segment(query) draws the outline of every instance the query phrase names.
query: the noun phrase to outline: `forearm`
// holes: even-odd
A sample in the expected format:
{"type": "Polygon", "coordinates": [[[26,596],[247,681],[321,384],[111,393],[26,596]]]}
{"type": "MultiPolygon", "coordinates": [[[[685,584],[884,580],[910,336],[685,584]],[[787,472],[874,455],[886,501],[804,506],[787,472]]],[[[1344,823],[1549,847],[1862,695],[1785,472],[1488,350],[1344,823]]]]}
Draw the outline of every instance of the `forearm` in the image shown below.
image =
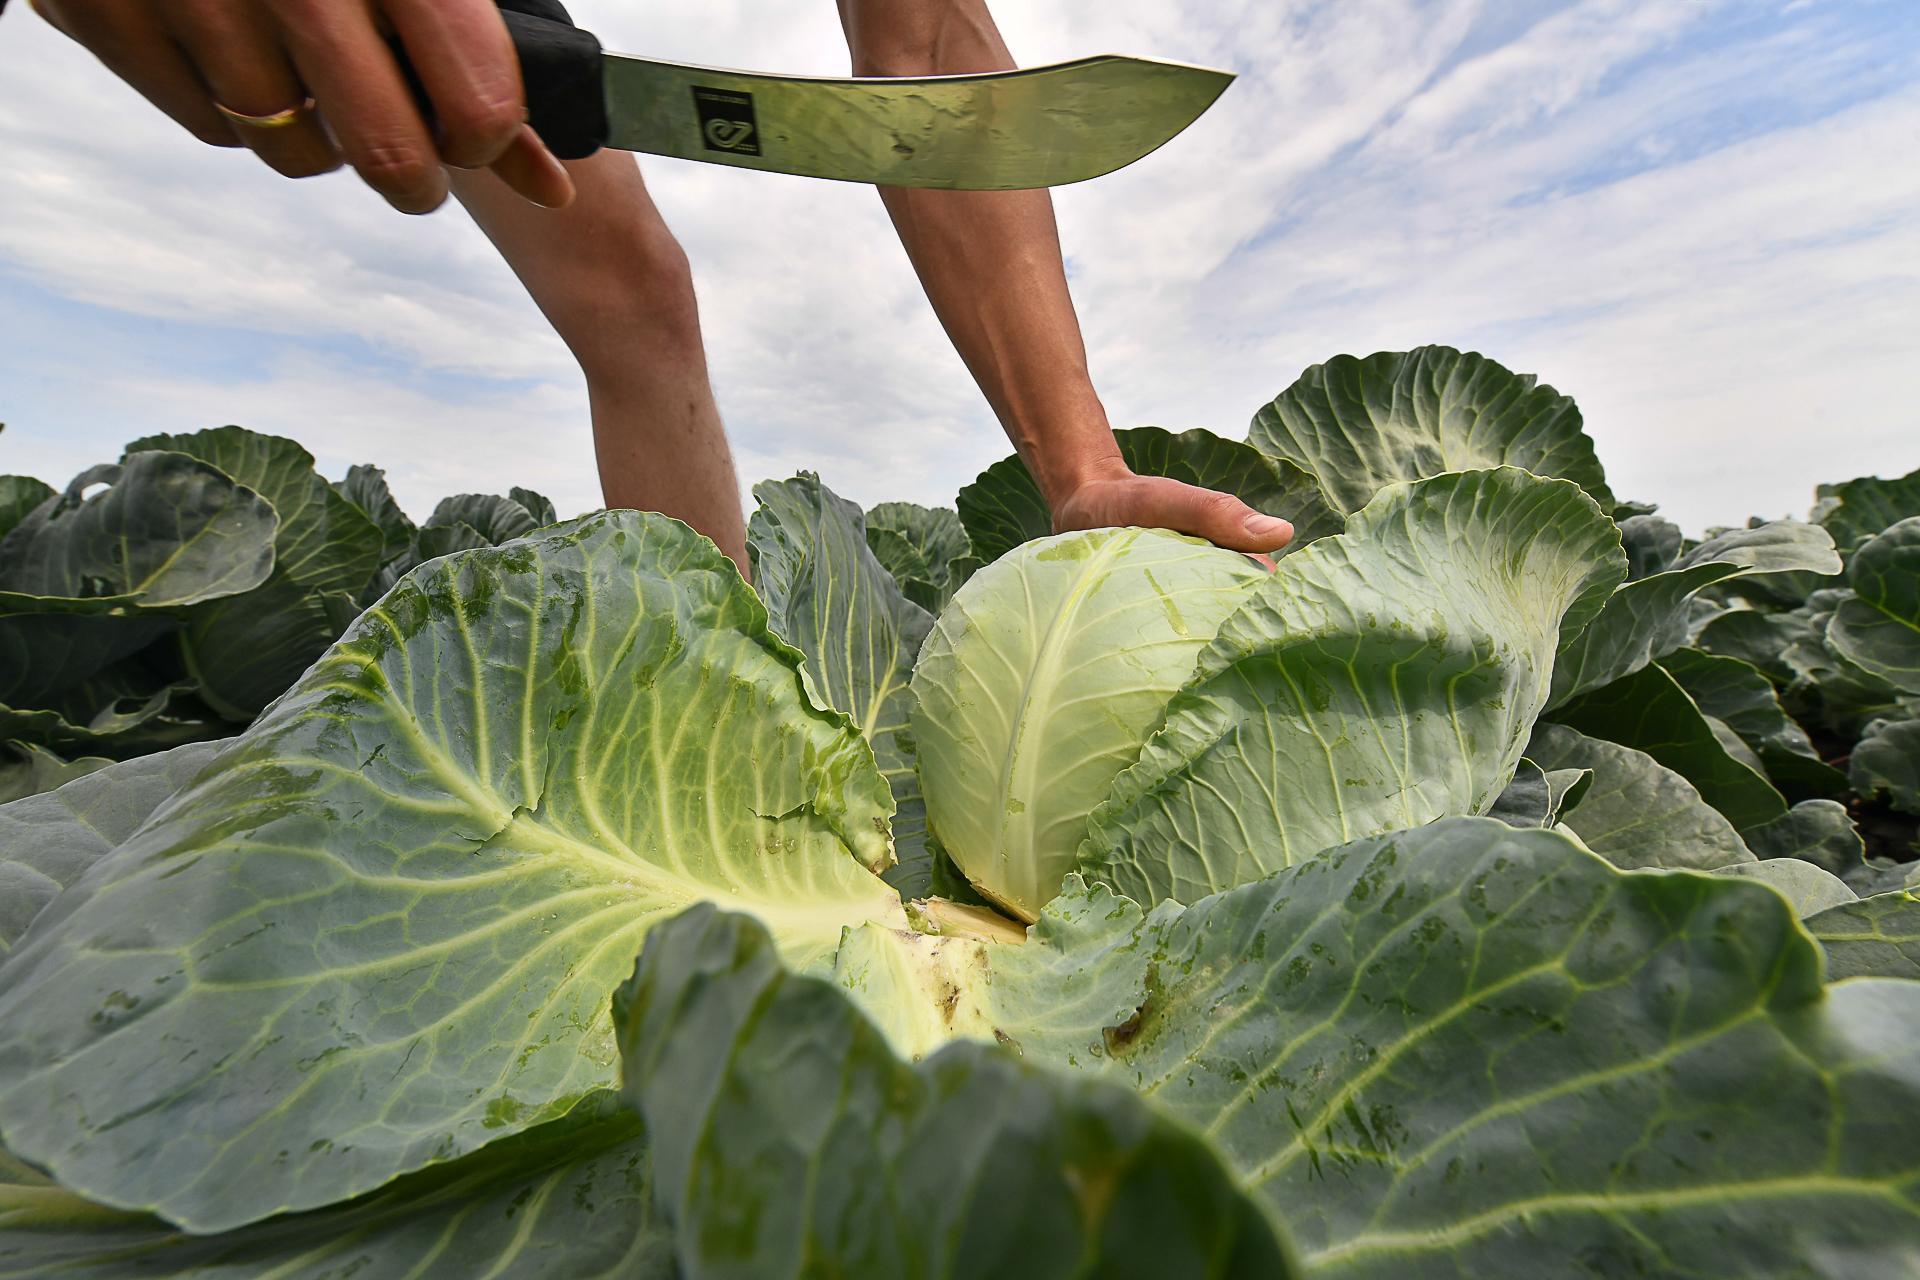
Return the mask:
{"type": "MultiPolygon", "coordinates": [[[[1085,348],[1068,289],[1050,196],[1045,191],[969,192],[882,188],[880,193],[936,314],[1042,491],[1054,504],[1087,480],[1122,469],[1112,433],[1089,376],[1085,348]]],[[[839,0],[856,75],[924,75],[1008,69],[1014,64],[982,0],[839,0]]]]}

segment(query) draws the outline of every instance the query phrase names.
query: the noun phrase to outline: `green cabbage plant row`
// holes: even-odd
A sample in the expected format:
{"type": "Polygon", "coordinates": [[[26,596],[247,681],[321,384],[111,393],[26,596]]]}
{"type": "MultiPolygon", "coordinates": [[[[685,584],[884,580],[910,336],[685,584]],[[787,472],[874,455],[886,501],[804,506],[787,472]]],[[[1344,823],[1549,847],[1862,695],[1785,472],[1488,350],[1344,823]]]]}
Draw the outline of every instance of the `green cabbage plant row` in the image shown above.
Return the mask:
{"type": "MultiPolygon", "coordinates": [[[[1910,1276],[1920,1272],[1920,876],[1920,474],[1823,487],[1813,517],[1716,531],[1702,542],[1611,492],[1570,399],[1479,356],[1436,347],[1317,365],[1256,416],[1246,440],[1142,428],[1120,434],[1135,469],[1231,490],[1300,531],[1275,573],[1178,535],[1130,528],[1058,535],[1017,460],[990,467],[947,512],[894,502],[864,512],[808,475],[760,485],[750,531],[756,587],[683,524],[627,511],[558,522],[532,495],[411,530],[366,469],[310,502],[377,530],[345,586],[356,619],[237,735],[132,758],[0,807],[0,1277],[1167,1277],[1910,1276]]],[[[202,704],[227,666],[196,655],[196,612],[220,605],[263,627],[269,590],[307,591],[296,493],[206,454],[288,444],[216,432],[144,445],[63,496],[24,490],[0,553],[2,636],[50,670],[126,644],[101,619],[172,646],[202,704]],[[93,512],[159,466],[193,473],[149,514],[93,512]]],[[[50,749],[86,744],[36,727],[90,728],[56,706],[13,711],[8,734],[50,749]]]]}
{"type": "Polygon", "coordinates": [[[378,467],[356,466],[336,485],[318,475],[311,455],[295,442],[230,426],[186,435],[152,436],[129,443],[118,463],[88,468],[62,492],[24,476],[0,476],[0,802],[46,789],[115,760],[236,733],[306,670],[360,612],[425,559],[517,538],[557,519],[550,501],[529,490],[447,498],[419,528],[396,505],[378,467]]]}

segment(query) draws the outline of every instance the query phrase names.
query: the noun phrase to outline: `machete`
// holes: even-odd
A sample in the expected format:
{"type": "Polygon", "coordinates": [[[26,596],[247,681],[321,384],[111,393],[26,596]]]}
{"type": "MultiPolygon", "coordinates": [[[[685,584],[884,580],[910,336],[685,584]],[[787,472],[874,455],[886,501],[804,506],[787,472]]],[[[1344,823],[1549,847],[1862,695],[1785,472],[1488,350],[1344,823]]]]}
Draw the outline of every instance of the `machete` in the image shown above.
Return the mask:
{"type": "Polygon", "coordinates": [[[700,67],[606,53],[592,34],[556,18],[508,11],[505,16],[519,54],[532,124],[557,157],[581,158],[602,146],[761,170],[877,185],[988,190],[1052,187],[1098,177],[1141,159],[1181,132],[1211,105],[1234,78],[1229,72],[1151,59],[1105,55],[1016,71],[909,78],[838,78],[792,77],[700,67]]]}

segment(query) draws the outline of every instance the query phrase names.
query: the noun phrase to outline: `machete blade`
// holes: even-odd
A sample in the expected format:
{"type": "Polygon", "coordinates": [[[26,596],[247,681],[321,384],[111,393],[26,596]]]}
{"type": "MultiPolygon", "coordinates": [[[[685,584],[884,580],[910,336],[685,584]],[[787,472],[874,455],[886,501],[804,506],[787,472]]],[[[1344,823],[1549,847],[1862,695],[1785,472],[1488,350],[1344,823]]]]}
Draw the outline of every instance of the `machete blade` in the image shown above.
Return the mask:
{"type": "Polygon", "coordinates": [[[876,185],[979,190],[1031,189],[1079,182],[1112,172],[1153,152],[1196,120],[1234,79],[1233,74],[1186,64],[1110,55],[1015,71],[919,78],[809,78],[712,69],[611,54],[605,56],[605,89],[613,147],[747,168],[876,185]]]}

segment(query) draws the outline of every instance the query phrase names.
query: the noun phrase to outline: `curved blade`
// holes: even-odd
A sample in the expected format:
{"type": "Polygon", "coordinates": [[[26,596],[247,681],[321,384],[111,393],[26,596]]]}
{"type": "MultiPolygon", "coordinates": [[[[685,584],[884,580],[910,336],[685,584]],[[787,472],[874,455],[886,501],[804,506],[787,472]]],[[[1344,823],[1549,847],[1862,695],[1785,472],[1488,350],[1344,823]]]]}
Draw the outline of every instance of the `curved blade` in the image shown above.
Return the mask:
{"type": "Polygon", "coordinates": [[[1174,137],[1208,108],[1234,78],[1230,73],[1184,64],[1120,56],[1103,56],[1017,71],[910,79],[832,79],[771,76],[606,55],[605,76],[611,147],[813,177],[892,186],[995,190],[1052,187],[1097,177],[1136,161],[1174,137]]]}

